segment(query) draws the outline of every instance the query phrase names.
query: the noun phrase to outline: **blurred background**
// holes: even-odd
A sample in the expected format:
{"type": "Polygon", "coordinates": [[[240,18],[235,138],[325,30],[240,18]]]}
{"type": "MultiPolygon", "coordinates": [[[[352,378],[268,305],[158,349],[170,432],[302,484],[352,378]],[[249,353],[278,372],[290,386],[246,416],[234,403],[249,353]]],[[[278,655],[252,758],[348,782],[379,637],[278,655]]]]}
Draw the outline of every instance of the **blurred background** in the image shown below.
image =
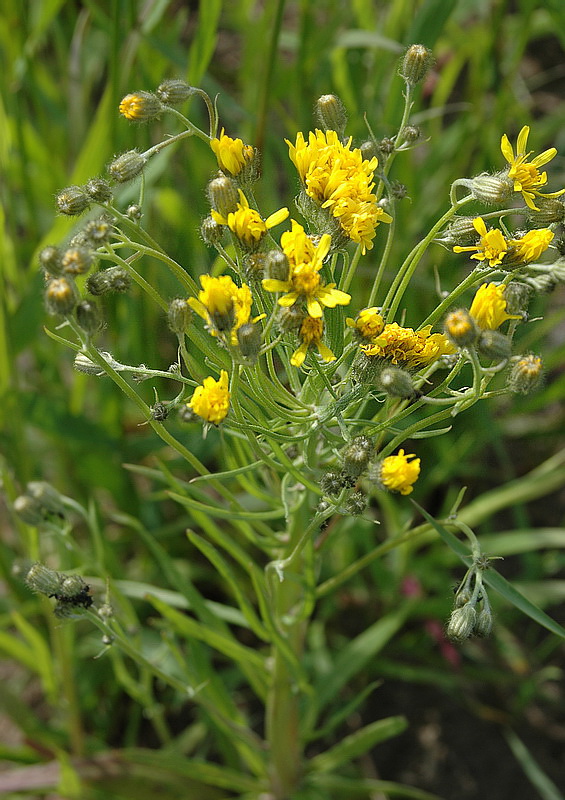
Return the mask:
{"type": "MultiPolygon", "coordinates": [[[[143,149],[180,129],[170,115],[146,125],[130,125],[116,111],[127,92],[154,89],[166,78],[181,78],[217,97],[220,120],[227,133],[261,148],[264,179],[256,189],[264,215],[292,202],[298,186],[284,139],[313,128],[313,105],[320,94],[338,93],[350,114],[348,130],[357,144],[367,137],[364,114],[378,138],[394,135],[404,106],[397,62],[408,45],[420,42],[433,50],[436,64],[418,94],[411,121],[422,130],[421,146],[396,158],[392,176],[406,186],[408,199],[399,205],[393,266],[446,210],[451,181],[504,167],[499,140],[507,132],[512,142],[523,125],[531,125],[529,145],[535,153],[554,146],[561,154],[550,164],[550,191],[565,186],[565,7],[561,0],[286,0],[244,0],[72,2],[39,0],[2,0],[0,20],[0,282],[0,464],[4,499],[0,507],[0,569],[4,590],[0,599],[0,755],[5,758],[4,774],[21,776],[3,787],[7,797],[58,797],[52,777],[34,780],[30,768],[46,768],[62,752],[93,756],[120,747],[157,747],[155,732],[111,659],[92,660],[102,646],[87,622],[65,627],[59,643],[74,659],[63,670],[61,652],[48,653],[53,631],[44,608],[12,574],[13,562],[30,556],[30,533],[10,508],[30,480],[46,481],[93,512],[106,545],[104,569],[115,578],[167,587],[132,520],[154,534],[180,564],[189,566],[206,596],[222,600],[225,591],[202,559],[187,550],[186,517],[147,480],[123,464],[155,465],[157,458],[174,470],[184,469],[113,385],[72,371],[72,354],[45,336],[43,326],[56,327],[45,313],[37,255],[43,246],[68,242],[77,221],[56,215],[53,197],[63,188],[102,174],[114,155],[133,148],[143,149]],[[71,720],[56,691],[59,680],[72,682],[78,714],[71,720]],[[50,692],[36,654],[52,669],[50,692]]],[[[495,607],[498,622],[493,638],[456,648],[443,641],[442,624],[449,613],[451,584],[461,577],[461,568],[439,543],[430,541],[418,550],[372,566],[328,604],[320,603],[317,620],[332,653],[405,596],[422,598],[395,638],[347,689],[352,695],[380,678],[384,684],[361,709],[364,723],[388,714],[406,713],[410,730],[374,751],[366,773],[407,783],[452,799],[555,797],[542,775],[565,786],[564,649],[557,638],[505,606],[495,607]],[[536,784],[525,783],[528,767],[538,775],[536,784]]],[[[551,458],[562,459],[565,442],[565,286],[534,301],[530,316],[541,318],[519,332],[522,350],[542,353],[548,374],[543,389],[533,395],[483,403],[456,419],[450,435],[417,443],[424,468],[416,499],[432,513],[442,514],[465,485],[465,504],[521,478],[551,458]]],[[[475,529],[486,552],[506,556],[501,572],[557,620],[564,622],[565,490],[550,484],[509,507],[497,495],[475,529]]],[[[143,225],[194,277],[210,269],[215,255],[200,239],[199,226],[209,207],[203,190],[216,167],[215,157],[201,141],[190,139],[154,158],[148,170],[143,225]]],[[[162,313],[136,289],[105,302],[106,329],[98,343],[120,361],[165,369],[177,356],[162,313]]],[[[407,324],[417,323],[436,303],[437,289],[452,289],[469,271],[464,259],[438,247],[431,251],[405,307],[407,324]]],[[[353,520],[324,570],[368,552],[375,530],[353,520]]],[[[176,436],[210,467],[222,462],[218,435],[202,440],[200,428],[171,422],[176,436]]],[[[148,258],[141,272],[168,299],[178,295],[179,286],[148,258]]],[[[157,699],[178,731],[192,715],[163,693],[157,699]]],[[[101,565],[86,527],[77,518],[73,535],[98,569],[101,565]]],[[[148,402],[168,398],[169,386],[150,381],[138,388],[148,402]]],[[[394,524],[403,525],[412,511],[393,505],[382,513],[394,524]]],[[[206,130],[204,110],[196,99],[182,111],[206,130]]],[[[361,287],[378,259],[379,242],[356,276],[361,287]]],[[[118,198],[123,207],[136,198],[136,186],[125,186],[118,198]]],[[[132,601],[132,614],[142,623],[150,612],[132,601]]],[[[134,797],[133,784],[113,790],[116,797],[134,797]]],[[[41,552],[54,555],[60,545],[44,540],[41,552]]],[[[102,780],[89,797],[109,791],[102,780]]],[[[140,799],[152,788],[134,785],[140,799]]],[[[200,797],[232,797],[227,791],[200,797]]]]}

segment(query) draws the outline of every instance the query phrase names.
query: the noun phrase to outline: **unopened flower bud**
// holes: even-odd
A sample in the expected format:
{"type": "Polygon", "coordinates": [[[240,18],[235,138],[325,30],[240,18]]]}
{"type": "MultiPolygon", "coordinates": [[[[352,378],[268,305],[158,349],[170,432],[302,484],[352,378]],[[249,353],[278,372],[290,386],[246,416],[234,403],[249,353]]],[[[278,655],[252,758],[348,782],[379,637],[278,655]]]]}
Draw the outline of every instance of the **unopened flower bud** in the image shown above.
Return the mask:
{"type": "Polygon", "coordinates": [[[156,421],[163,421],[167,419],[169,415],[169,406],[166,402],[158,401],[151,407],[150,406],[151,418],[156,421]]]}
{"type": "Polygon", "coordinates": [[[138,204],[131,204],[126,210],[126,216],[133,221],[137,222],[141,219],[143,214],[141,206],[138,204]]]}
{"type": "Polygon", "coordinates": [[[129,290],[131,283],[131,279],[129,274],[123,267],[115,266],[97,272],[93,274],[87,279],[86,286],[87,290],[92,294],[96,296],[111,292],[117,292],[122,293],[129,290]]]}
{"type": "Polygon", "coordinates": [[[552,224],[561,223],[565,222],[565,205],[562,198],[554,198],[539,196],[536,199],[536,209],[532,209],[528,208],[528,218],[534,227],[544,228],[552,224]]]}
{"type": "Polygon", "coordinates": [[[179,298],[174,298],[168,306],[167,317],[169,327],[177,336],[181,336],[188,331],[190,325],[192,320],[192,310],[185,299],[179,298]]]}
{"type": "Polygon", "coordinates": [[[91,335],[100,329],[102,325],[101,313],[95,302],[85,299],[78,303],[75,310],[76,318],[79,325],[85,332],[91,335]]]}
{"type": "Polygon", "coordinates": [[[532,291],[531,287],[518,281],[513,281],[505,286],[503,294],[506,302],[506,312],[511,315],[520,314],[525,320],[527,317],[527,311],[532,291]]]}
{"type": "Polygon", "coordinates": [[[367,140],[361,144],[359,148],[362,154],[363,160],[370,160],[374,157],[378,157],[381,153],[381,151],[372,140],[367,140]]]}
{"type": "Polygon", "coordinates": [[[61,586],[61,575],[57,572],[37,562],[31,565],[25,576],[24,581],[28,587],[32,590],[51,597],[59,593],[61,586]]]}
{"type": "Polygon", "coordinates": [[[162,112],[163,108],[161,101],[155,94],[145,91],[139,91],[126,95],[121,101],[119,107],[119,112],[129,121],[140,122],[144,122],[154,118],[162,112]]]}
{"type": "Polygon", "coordinates": [[[493,619],[490,607],[483,607],[478,613],[473,632],[477,637],[485,638],[491,634],[493,626],[493,619]]]}
{"type": "Polygon", "coordinates": [[[41,507],[47,512],[62,514],[65,509],[61,494],[50,484],[44,481],[34,481],[27,484],[26,489],[26,493],[40,504],[41,507]]]}
{"type": "Polygon", "coordinates": [[[421,82],[426,76],[433,63],[433,59],[432,52],[422,44],[414,44],[408,48],[405,54],[401,65],[400,72],[406,83],[413,86],[421,82]]]}
{"type": "Polygon", "coordinates": [[[368,464],[374,448],[374,443],[370,438],[364,435],[361,435],[354,438],[342,451],[342,457],[343,469],[346,474],[356,478],[365,470],[368,464]]]}
{"type": "Polygon", "coordinates": [[[298,330],[301,326],[305,318],[305,313],[298,307],[298,303],[288,307],[280,307],[277,312],[277,323],[281,329],[288,332],[298,330]]]}
{"type": "Polygon", "coordinates": [[[207,194],[211,207],[221,215],[227,219],[228,214],[234,212],[237,208],[240,199],[238,189],[234,180],[223,175],[210,181],[207,188],[207,194]]]}
{"type": "Polygon", "coordinates": [[[74,310],[79,298],[78,291],[74,283],[70,278],[64,277],[58,277],[48,281],[45,292],[45,300],[46,308],[49,314],[54,315],[68,316],[74,310]]]}
{"type": "Polygon", "coordinates": [[[478,331],[475,321],[467,309],[459,309],[449,313],[445,318],[444,327],[444,331],[449,340],[458,347],[465,347],[473,345],[477,341],[478,331]]]}
{"type": "Polygon", "coordinates": [[[19,496],[14,500],[13,507],[14,511],[22,521],[29,525],[36,526],[42,523],[44,519],[43,510],[41,504],[36,500],[28,495],[24,494],[24,495],[19,496]]]}
{"type": "Polygon", "coordinates": [[[58,211],[62,214],[70,216],[75,216],[79,215],[88,209],[91,201],[90,198],[82,187],[74,185],[66,188],[59,192],[56,198],[56,204],[58,211]]]}
{"type": "Polygon", "coordinates": [[[375,384],[381,372],[381,366],[377,359],[368,357],[365,353],[359,352],[353,362],[352,373],[354,380],[363,384],[375,384]]]}
{"type": "Polygon", "coordinates": [[[467,603],[463,607],[454,609],[451,614],[447,627],[446,632],[448,638],[457,642],[461,642],[467,639],[473,634],[477,619],[477,613],[474,607],[467,603]]]}
{"type": "Polygon", "coordinates": [[[529,355],[521,356],[514,364],[511,370],[508,380],[508,389],[514,393],[527,394],[536,389],[541,383],[543,376],[543,365],[542,360],[539,356],[529,355]]]}
{"type": "Polygon", "coordinates": [[[343,138],[347,121],[347,114],[344,106],[341,100],[335,95],[331,94],[327,94],[320,97],[316,102],[315,111],[316,116],[324,132],[329,130],[337,132],[339,138],[343,138]]]}
{"type": "Polygon", "coordinates": [[[387,156],[391,154],[395,151],[395,140],[390,137],[385,137],[377,142],[378,153],[387,156]]]}
{"type": "Polygon", "coordinates": [[[146,158],[133,149],[118,156],[112,161],[108,167],[108,171],[111,176],[116,182],[121,183],[128,182],[136,177],[141,173],[147,162],[146,158]]]}
{"type": "Polygon", "coordinates": [[[406,198],[408,193],[408,189],[406,185],[398,181],[392,180],[390,186],[390,192],[392,197],[397,200],[402,200],[406,198]]]}
{"type": "Polygon", "coordinates": [[[60,587],[57,593],[58,594],[64,597],[73,598],[83,593],[88,588],[83,579],[78,575],[68,575],[66,576],[61,576],[60,587]]]}
{"type": "Polygon", "coordinates": [[[325,494],[332,495],[338,495],[346,485],[343,474],[333,471],[329,471],[323,475],[320,481],[320,488],[325,494]]]}
{"type": "Polygon", "coordinates": [[[511,341],[509,337],[495,330],[485,330],[480,333],[477,343],[479,351],[484,357],[497,361],[501,361],[510,358],[511,354],[511,341]]]}
{"type": "Polygon", "coordinates": [[[470,245],[476,241],[477,237],[477,232],[473,223],[475,218],[471,216],[467,217],[463,216],[456,216],[438,238],[439,241],[449,246],[457,245],[462,246],[470,245]]]}
{"type": "Polygon", "coordinates": [[[400,368],[391,366],[382,370],[378,378],[379,387],[390,396],[407,399],[413,398],[417,393],[412,378],[408,372],[400,368]]]}
{"type": "Polygon", "coordinates": [[[223,236],[225,230],[224,226],[218,223],[210,216],[208,216],[202,222],[200,231],[203,239],[206,244],[210,246],[214,246],[220,242],[223,236]]]}
{"type": "Polygon", "coordinates": [[[93,252],[83,247],[77,246],[68,249],[63,253],[62,260],[62,265],[63,273],[73,276],[84,274],[89,271],[94,264],[96,260],[93,252]]]}
{"type": "Polygon", "coordinates": [[[177,105],[181,104],[194,94],[195,89],[183,80],[177,79],[170,79],[162,82],[157,89],[156,94],[162,102],[168,105],[177,105]]]}
{"type": "Polygon", "coordinates": [[[106,180],[99,178],[94,178],[89,180],[85,186],[85,189],[88,195],[94,200],[99,203],[106,203],[112,200],[113,195],[111,187],[106,180]]]}
{"type": "Polygon", "coordinates": [[[422,133],[420,128],[416,126],[412,125],[408,125],[402,129],[402,136],[406,142],[415,142],[421,137],[422,133]]]}
{"type": "Polygon", "coordinates": [[[83,238],[86,245],[94,249],[106,244],[110,239],[112,228],[109,222],[104,219],[97,219],[89,222],[85,227],[83,231],[83,238]]]}
{"type": "Polygon", "coordinates": [[[40,251],[39,258],[39,262],[42,269],[45,273],[51,276],[60,276],[62,273],[62,255],[60,249],[54,246],[47,246],[40,251]]]}
{"type": "Polygon", "coordinates": [[[283,281],[287,281],[289,277],[289,272],[290,268],[287,256],[281,250],[271,250],[266,254],[265,263],[265,278],[283,281]]]}
{"type": "Polygon", "coordinates": [[[484,173],[473,178],[469,183],[469,187],[475,199],[488,205],[499,205],[504,203],[512,197],[514,193],[514,181],[508,177],[507,173],[503,172],[492,175],[484,173]]]}
{"type": "Polygon", "coordinates": [[[368,499],[365,493],[359,491],[355,491],[348,497],[345,503],[345,511],[353,516],[360,516],[366,510],[368,503],[368,499]]]}
{"type": "Polygon", "coordinates": [[[243,356],[253,361],[257,359],[261,347],[262,339],[262,331],[260,325],[253,323],[247,323],[237,328],[237,337],[240,351],[243,356]]]}
{"type": "Polygon", "coordinates": [[[189,405],[186,404],[179,407],[178,412],[178,417],[182,423],[186,423],[201,422],[201,418],[195,413],[189,405]]]}

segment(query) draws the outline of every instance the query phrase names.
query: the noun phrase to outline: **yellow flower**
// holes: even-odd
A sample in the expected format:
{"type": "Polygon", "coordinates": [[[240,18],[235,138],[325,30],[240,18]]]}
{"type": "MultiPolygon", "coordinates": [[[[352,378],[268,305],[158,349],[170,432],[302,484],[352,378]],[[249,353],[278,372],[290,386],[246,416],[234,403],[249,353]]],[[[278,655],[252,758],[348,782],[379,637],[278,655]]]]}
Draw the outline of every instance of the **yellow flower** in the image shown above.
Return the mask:
{"type": "Polygon", "coordinates": [[[332,352],[321,340],[323,333],[323,319],[306,316],[302,322],[300,327],[299,336],[302,342],[298,349],[292,355],[290,362],[293,366],[300,367],[304,361],[308,350],[312,345],[316,346],[322,358],[326,362],[330,362],[335,360],[335,356],[332,352]]]}
{"type": "Polygon", "coordinates": [[[380,313],[381,309],[376,307],[369,307],[361,310],[355,319],[350,318],[346,318],[346,323],[349,327],[354,328],[356,332],[363,338],[368,339],[372,339],[377,336],[383,331],[384,325],[384,320],[380,313]]]}
{"type": "Polygon", "coordinates": [[[392,218],[377,204],[377,199],[373,192],[374,185],[373,178],[378,162],[376,157],[365,161],[359,148],[351,149],[351,138],[343,145],[335,131],[329,130],[325,132],[317,130],[309,133],[308,143],[302,133],[298,132],[295,145],[288,141],[290,157],[297,169],[308,196],[321,206],[328,209],[332,216],[338,221],[346,236],[361,245],[363,254],[372,247],[377,225],[381,222],[391,222],[392,218]]]}
{"type": "Polygon", "coordinates": [[[251,209],[243,192],[239,190],[240,200],[235,211],[230,213],[226,217],[215,210],[211,210],[211,216],[217,224],[227,225],[239,240],[248,247],[253,248],[257,245],[269,229],[281,223],[289,216],[288,208],[283,208],[263,220],[255,209],[251,209]]]}
{"type": "Polygon", "coordinates": [[[506,308],[506,301],[504,293],[506,287],[504,284],[484,283],[477,291],[469,311],[478,326],[483,330],[496,330],[502,323],[508,319],[520,319],[521,315],[512,315],[507,313],[506,308]]]}
{"type": "Polygon", "coordinates": [[[386,359],[392,363],[407,367],[417,367],[428,364],[438,359],[440,356],[456,352],[455,348],[443,334],[431,334],[431,325],[416,331],[410,328],[404,328],[395,323],[386,324],[381,334],[374,338],[370,344],[361,345],[361,350],[369,357],[377,357],[386,359]]]}
{"type": "Polygon", "coordinates": [[[229,408],[230,393],[228,389],[228,375],[225,370],[221,370],[218,382],[212,377],[205,378],[202,385],[196,388],[192,397],[187,405],[199,416],[205,420],[216,425],[220,423],[227,415],[229,408]]]}
{"type": "MultiPolygon", "coordinates": [[[[199,277],[203,289],[198,293],[198,299],[190,298],[186,301],[194,311],[205,320],[213,335],[217,336],[218,332],[231,331],[231,340],[233,344],[237,344],[237,330],[243,325],[249,322],[252,302],[251,291],[247,283],[238,288],[230,276],[213,277],[209,275],[203,275],[199,277]]],[[[257,316],[253,321],[262,318],[257,316]]]]}
{"type": "Polygon", "coordinates": [[[315,246],[300,224],[292,219],[292,230],[283,234],[281,238],[281,246],[289,262],[289,276],[287,280],[267,279],[262,280],[263,288],[271,292],[287,292],[278,301],[279,306],[290,307],[300,299],[305,300],[309,316],[313,318],[321,318],[323,314],[322,306],[333,308],[337,305],[347,305],[351,299],[350,295],[335,288],[335,283],[323,285],[319,273],[331,244],[331,237],[325,233],[315,246]]]}
{"type": "Polygon", "coordinates": [[[516,258],[521,262],[525,263],[537,260],[539,257],[549,246],[554,237],[553,232],[546,228],[529,230],[524,236],[519,239],[512,239],[508,241],[508,245],[512,248],[511,255],[516,258]]]}
{"type": "Polygon", "coordinates": [[[416,458],[415,454],[405,455],[404,450],[400,449],[397,455],[387,457],[382,461],[380,471],[380,482],[388,489],[398,492],[403,495],[409,495],[413,490],[413,485],[419,477],[420,471],[420,458],[416,458]]]}
{"type": "Polygon", "coordinates": [[[480,216],[473,220],[473,225],[475,229],[479,234],[481,238],[478,244],[474,246],[454,246],[452,251],[459,253],[469,251],[478,251],[470,258],[482,261],[488,261],[489,266],[493,267],[501,263],[509,248],[509,244],[500,230],[496,229],[487,230],[485,222],[480,216]]]}
{"type": "Polygon", "coordinates": [[[119,111],[127,120],[131,121],[142,122],[155,117],[163,110],[163,106],[157,96],[149,92],[139,91],[139,92],[128,94],[121,101],[119,107],[119,111]]]}
{"type": "Polygon", "coordinates": [[[223,128],[219,138],[211,138],[210,146],[217,158],[220,169],[234,177],[238,175],[245,166],[250,163],[254,156],[254,148],[250,145],[245,145],[240,138],[233,139],[226,135],[223,128]]]}
{"type": "Polygon", "coordinates": [[[508,176],[514,183],[514,191],[521,193],[528,207],[534,210],[538,210],[534,201],[536,196],[541,197],[557,197],[564,193],[565,189],[556,192],[542,194],[538,189],[547,183],[547,172],[539,172],[539,167],[543,166],[554,158],[557,152],[556,148],[550,148],[528,161],[531,151],[526,153],[527,141],[530,130],[529,126],[524,126],[517,137],[516,155],[505,133],[501,138],[501,152],[510,165],[508,176]]]}

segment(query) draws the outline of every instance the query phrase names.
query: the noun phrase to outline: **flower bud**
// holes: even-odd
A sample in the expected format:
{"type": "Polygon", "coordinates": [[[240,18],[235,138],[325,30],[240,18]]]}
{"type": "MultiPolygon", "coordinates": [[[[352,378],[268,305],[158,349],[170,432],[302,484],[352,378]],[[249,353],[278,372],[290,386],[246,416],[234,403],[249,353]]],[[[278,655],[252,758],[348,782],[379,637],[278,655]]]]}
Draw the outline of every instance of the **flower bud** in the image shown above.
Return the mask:
{"type": "Polygon", "coordinates": [[[88,195],[94,200],[99,203],[106,203],[112,200],[113,195],[111,187],[106,180],[99,178],[94,178],[89,180],[85,186],[85,189],[88,195]]]}
{"type": "Polygon", "coordinates": [[[55,488],[45,481],[34,481],[27,484],[26,489],[26,494],[34,499],[44,511],[57,514],[62,516],[65,507],[60,493],[55,488]]]}
{"type": "Polygon", "coordinates": [[[304,312],[299,307],[297,303],[289,307],[279,307],[277,314],[277,323],[282,330],[288,332],[298,330],[301,326],[305,318],[304,312]]]}
{"type": "Polygon", "coordinates": [[[527,311],[532,291],[531,287],[526,284],[517,281],[513,281],[505,286],[503,294],[506,302],[506,312],[511,315],[521,314],[524,319],[527,319],[527,311]]]}
{"type": "Polygon", "coordinates": [[[178,412],[178,416],[181,422],[189,424],[187,423],[201,422],[201,418],[195,413],[189,405],[186,404],[179,407],[178,412]]]}
{"type": "Polygon", "coordinates": [[[401,200],[405,199],[408,195],[408,189],[406,185],[398,181],[392,180],[390,186],[390,192],[392,197],[397,200],[401,200]]]}
{"type": "Polygon", "coordinates": [[[449,313],[445,318],[444,327],[444,331],[449,340],[458,347],[467,347],[472,345],[477,341],[478,331],[475,321],[467,309],[459,309],[449,313]]]}
{"type": "Polygon", "coordinates": [[[454,609],[451,614],[447,627],[446,632],[448,638],[457,642],[461,642],[467,639],[473,634],[477,618],[477,613],[474,607],[467,603],[463,607],[454,609]]]}
{"type": "Polygon", "coordinates": [[[143,213],[140,205],[138,204],[131,204],[126,210],[126,216],[134,222],[138,222],[142,217],[143,213]]]}
{"type": "Polygon", "coordinates": [[[267,261],[267,254],[263,252],[255,252],[251,253],[247,253],[244,260],[245,278],[248,283],[254,282],[257,283],[265,276],[265,268],[267,261]]]}
{"type": "Polygon", "coordinates": [[[380,388],[392,397],[408,399],[413,398],[417,393],[410,375],[408,372],[400,368],[391,366],[382,370],[379,376],[378,383],[380,388]]]}
{"type": "Polygon", "coordinates": [[[501,361],[509,358],[511,354],[511,341],[509,337],[495,330],[485,330],[480,333],[477,344],[479,351],[484,357],[497,361],[501,361]]]}
{"type": "Polygon", "coordinates": [[[329,130],[337,132],[338,137],[343,138],[347,121],[347,114],[344,106],[341,100],[335,95],[332,94],[323,95],[317,100],[315,108],[315,114],[324,132],[329,130]]]}
{"type": "Polygon", "coordinates": [[[154,405],[150,407],[151,417],[153,420],[162,422],[168,418],[169,414],[169,404],[165,402],[157,401],[154,405]]]}
{"type": "Polygon", "coordinates": [[[471,179],[469,187],[475,199],[488,205],[499,205],[504,203],[512,197],[514,193],[514,182],[508,177],[507,173],[503,172],[492,175],[484,173],[471,179]]]}
{"type": "Polygon", "coordinates": [[[266,254],[265,263],[265,278],[283,281],[287,281],[289,277],[289,272],[290,268],[287,256],[281,250],[271,250],[266,254]]]}
{"type": "Polygon", "coordinates": [[[390,137],[385,137],[377,142],[377,148],[378,154],[382,154],[383,156],[387,156],[391,154],[395,151],[395,140],[390,137]]]}
{"type": "Polygon", "coordinates": [[[129,273],[122,267],[116,266],[101,270],[93,274],[87,279],[86,286],[87,290],[92,294],[96,296],[111,292],[125,293],[130,288],[131,280],[129,273]]]}
{"type": "Polygon", "coordinates": [[[366,468],[368,464],[374,448],[374,443],[370,438],[364,435],[361,435],[354,438],[342,451],[342,456],[343,470],[348,475],[357,478],[366,468]]]}
{"type": "Polygon", "coordinates": [[[536,199],[536,209],[532,209],[528,208],[528,218],[534,227],[539,227],[543,228],[556,223],[562,224],[565,220],[565,205],[562,198],[555,198],[539,196],[536,199]]]}
{"type": "Polygon", "coordinates": [[[96,261],[94,254],[84,247],[77,246],[68,249],[63,253],[62,260],[62,265],[63,273],[73,276],[84,274],[89,271],[96,261]]]}
{"type": "Polygon", "coordinates": [[[370,160],[375,157],[378,157],[381,153],[381,151],[372,140],[367,140],[361,144],[359,148],[361,152],[363,160],[370,160]]]}
{"type": "Polygon", "coordinates": [[[60,276],[62,273],[62,255],[60,249],[54,246],[47,246],[40,251],[39,258],[40,268],[47,274],[51,276],[60,276]]]}
{"type": "Polygon", "coordinates": [[[101,218],[99,219],[90,221],[85,227],[83,231],[83,237],[85,245],[95,249],[109,242],[112,232],[112,227],[107,220],[101,218]]]}
{"type": "Polygon", "coordinates": [[[157,89],[156,94],[162,102],[168,105],[177,105],[181,104],[194,94],[195,89],[183,80],[177,79],[170,79],[162,82],[157,89]]]}
{"type": "Polygon", "coordinates": [[[511,370],[508,380],[508,389],[514,393],[527,394],[534,390],[540,385],[543,375],[543,365],[542,360],[539,356],[529,355],[521,356],[514,364],[511,370]]]}
{"type": "Polygon", "coordinates": [[[345,511],[352,516],[360,516],[366,510],[368,503],[368,499],[365,493],[359,491],[355,491],[348,497],[345,503],[345,511]]]}
{"type": "Polygon", "coordinates": [[[146,158],[133,149],[124,153],[116,157],[108,166],[108,171],[111,176],[116,182],[121,183],[127,182],[135,178],[141,173],[147,162],[146,158]]]}
{"type": "Polygon", "coordinates": [[[359,352],[355,358],[352,368],[352,375],[355,381],[364,384],[375,384],[381,372],[381,365],[377,359],[368,357],[363,352],[359,352]]]}
{"type": "Polygon", "coordinates": [[[13,506],[14,511],[21,520],[28,525],[37,526],[41,524],[44,520],[44,516],[41,504],[37,500],[25,494],[17,497],[14,501],[13,506]]]}
{"type": "Polygon", "coordinates": [[[402,129],[402,135],[405,141],[411,143],[416,141],[421,138],[422,133],[420,128],[416,126],[412,125],[408,125],[402,129]]]}
{"type": "Polygon", "coordinates": [[[489,636],[492,631],[493,623],[492,613],[489,607],[483,607],[477,615],[477,617],[473,632],[477,636],[483,638],[489,636]]]}
{"type": "Polygon", "coordinates": [[[88,587],[79,575],[71,575],[65,576],[61,575],[60,586],[57,594],[67,598],[75,598],[80,595],[88,589],[88,587]]]}
{"type": "Polygon", "coordinates": [[[220,242],[224,233],[224,226],[218,223],[210,216],[207,216],[203,221],[200,229],[201,235],[205,243],[210,246],[214,246],[220,242]]]}
{"type": "Polygon", "coordinates": [[[89,208],[91,200],[82,187],[74,185],[61,190],[56,197],[56,204],[58,211],[62,214],[70,216],[75,216],[79,215],[89,208]]]}
{"type": "Polygon", "coordinates": [[[327,471],[322,477],[320,481],[320,488],[325,494],[332,495],[336,495],[340,493],[347,484],[342,473],[340,473],[333,471],[327,471]]]}
{"type": "Polygon", "coordinates": [[[422,81],[426,76],[433,63],[433,59],[432,52],[422,44],[414,44],[408,48],[405,54],[401,65],[400,72],[407,84],[414,86],[422,81]]]}
{"type": "Polygon", "coordinates": [[[101,313],[95,302],[85,299],[78,303],[75,312],[78,324],[85,332],[91,335],[100,329],[102,325],[101,313]]]}
{"type": "Polygon", "coordinates": [[[236,211],[240,199],[238,189],[235,181],[226,176],[220,176],[209,182],[207,189],[207,195],[212,208],[225,218],[231,213],[236,211]]]}
{"type": "Polygon", "coordinates": [[[177,336],[181,336],[188,331],[190,325],[192,320],[192,310],[185,299],[179,298],[174,298],[169,305],[167,313],[167,318],[169,327],[177,336]]]}
{"type": "Polygon", "coordinates": [[[68,316],[74,310],[79,298],[78,291],[74,283],[71,279],[64,277],[54,278],[48,281],[45,292],[45,300],[46,308],[49,314],[54,315],[68,316]]]}
{"type": "Polygon", "coordinates": [[[160,114],[163,110],[162,103],[156,95],[150,92],[144,91],[139,91],[127,95],[122,99],[119,105],[119,112],[129,121],[144,122],[154,118],[160,114]]]}
{"type": "Polygon", "coordinates": [[[254,362],[258,357],[262,341],[262,331],[260,326],[255,323],[247,323],[237,328],[237,337],[240,351],[243,356],[254,362]]]}
{"type": "Polygon", "coordinates": [[[37,562],[32,564],[25,576],[24,581],[29,588],[42,594],[52,597],[59,593],[61,585],[61,575],[55,571],[37,562]]]}

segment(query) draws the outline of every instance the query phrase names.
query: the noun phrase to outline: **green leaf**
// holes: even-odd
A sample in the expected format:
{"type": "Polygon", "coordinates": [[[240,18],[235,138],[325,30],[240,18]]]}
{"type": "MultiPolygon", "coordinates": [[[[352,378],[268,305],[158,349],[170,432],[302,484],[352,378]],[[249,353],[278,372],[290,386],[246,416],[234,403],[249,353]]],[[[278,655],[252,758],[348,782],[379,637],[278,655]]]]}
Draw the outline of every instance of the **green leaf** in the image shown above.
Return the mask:
{"type": "Polygon", "coordinates": [[[393,716],[370,724],[348,736],[331,749],[311,759],[310,766],[312,770],[320,772],[330,772],[340,766],[348,763],[355,758],[366,753],[377,744],[402,733],[407,728],[407,720],[402,716],[393,716]]]}
{"type": "Polygon", "coordinates": [[[506,740],[516,759],[529,780],[536,790],[542,800],[564,800],[564,796],[557,787],[543,771],[534,759],[530,752],[518,736],[510,728],[504,732],[506,740]]]}
{"type": "Polygon", "coordinates": [[[358,795],[363,799],[377,795],[404,798],[408,800],[442,800],[437,796],[417,788],[392,782],[369,779],[353,779],[320,773],[312,773],[306,780],[315,787],[323,788],[332,799],[342,797],[348,800],[358,795]]]}

